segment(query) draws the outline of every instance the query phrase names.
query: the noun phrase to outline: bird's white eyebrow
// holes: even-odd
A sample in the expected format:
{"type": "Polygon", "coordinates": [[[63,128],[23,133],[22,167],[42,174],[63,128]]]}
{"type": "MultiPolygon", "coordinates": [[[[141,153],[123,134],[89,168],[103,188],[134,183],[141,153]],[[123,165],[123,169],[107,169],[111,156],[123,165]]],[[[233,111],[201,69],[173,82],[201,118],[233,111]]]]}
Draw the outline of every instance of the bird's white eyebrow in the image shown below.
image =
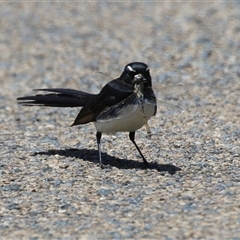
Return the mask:
{"type": "Polygon", "coordinates": [[[150,69],[149,66],[146,70],[147,71],[151,70],[150,69]]]}
{"type": "Polygon", "coordinates": [[[133,72],[137,72],[130,66],[127,66],[128,69],[133,72]]]}

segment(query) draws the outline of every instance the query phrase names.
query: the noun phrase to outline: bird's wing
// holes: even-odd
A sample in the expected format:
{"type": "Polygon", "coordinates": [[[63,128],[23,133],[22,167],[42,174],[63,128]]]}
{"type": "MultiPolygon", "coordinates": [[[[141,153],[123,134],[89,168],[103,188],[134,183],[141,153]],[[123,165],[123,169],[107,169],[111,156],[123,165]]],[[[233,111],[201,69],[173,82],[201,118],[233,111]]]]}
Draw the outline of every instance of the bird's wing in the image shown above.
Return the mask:
{"type": "Polygon", "coordinates": [[[105,122],[110,121],[114,119],[120,119],[125,117],[131,114],[137,110],[139,102],[139,100],[135,92],[128,97],[120,102],[112,106],[107,108],[98,115],[96,120],[99,122],[105,122]]]}
{"type": "Polygon", "coordinates": [[[113,111],[114,107],[119,105],[131,95],[135,92],[133,92],[133,87],[117,79],[113,80],[104,86],[100,93],[98,94],[82,108],[77,117],[72,125],[87,124],[85,123],[93,122],[99,119],[102,119],[101,114],[106,116],[107,114],[103,112],[112,111],[113,111]]]}

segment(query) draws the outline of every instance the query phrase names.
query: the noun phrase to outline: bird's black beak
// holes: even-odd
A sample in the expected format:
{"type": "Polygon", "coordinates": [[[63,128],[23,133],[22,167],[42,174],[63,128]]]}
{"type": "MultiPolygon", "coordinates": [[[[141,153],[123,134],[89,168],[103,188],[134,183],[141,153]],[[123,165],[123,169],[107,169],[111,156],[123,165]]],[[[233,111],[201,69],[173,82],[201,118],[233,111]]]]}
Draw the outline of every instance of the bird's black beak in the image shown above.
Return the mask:
{"type": "Polygon", "coordinates": [[[147,80],[142,74],[138,74],[134,76],[133,82],[134,84],[138,83],[142,83],[140,82],[144,83],[148,81],[147,80]]]}

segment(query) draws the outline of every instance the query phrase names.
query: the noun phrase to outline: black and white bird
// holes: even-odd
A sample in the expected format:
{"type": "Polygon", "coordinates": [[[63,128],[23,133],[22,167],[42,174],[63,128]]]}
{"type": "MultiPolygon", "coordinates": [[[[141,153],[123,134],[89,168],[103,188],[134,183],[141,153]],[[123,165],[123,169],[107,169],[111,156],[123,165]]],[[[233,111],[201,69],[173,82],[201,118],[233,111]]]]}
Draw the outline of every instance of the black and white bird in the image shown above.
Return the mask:
{"type": "Polygon", "coordinates": [[[146,125],[149,136],[150,132],[147,122],[150,118],[156,114],[157,108],[156,98],[152,87],[152,83],[149,66],[141,62],[132,62],[125,66],[124,70],[120,77],[107,83],[98,94],[93,94],[81,91],[70,89],[55,88],[49,89],[37,89],[34,91],[39,91],[50,92],[46,94],[40,94],[33,96],[26,96],[17,98],[20,104],[27,106],[33,106],[35,105],[57,107],[82,107],[72,126],[94,122],[97,131],[96,135],[98,147],[100,164],[102,167],[101,146],[100,142],[102,133],[109,134],[113,134],[117,132],[129,132],[129,137],[135,146],[142,158],[145,166],[148,163],[135,141],[135,131],[146,125]]]}

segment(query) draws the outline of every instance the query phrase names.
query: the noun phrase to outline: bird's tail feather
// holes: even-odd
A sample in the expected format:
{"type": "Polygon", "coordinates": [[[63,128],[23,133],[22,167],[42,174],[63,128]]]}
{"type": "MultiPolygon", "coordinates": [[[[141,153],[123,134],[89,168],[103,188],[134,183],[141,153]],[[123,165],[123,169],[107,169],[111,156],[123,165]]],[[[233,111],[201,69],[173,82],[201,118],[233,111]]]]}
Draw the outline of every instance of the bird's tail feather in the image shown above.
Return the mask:
{"type": "Polygon", "coordinates": [[[70,89],[55,88],[51,89],[36,89],[33,91],[40,91],[51,92],[47,94],[38,94],[34,96],[29,96],[21,97],[17,98],[19,104],[21,104],[27,106],[34,106],[38,105],[41,106],[62,107],[81,107],[87,104],[95,95],[96,94],[91,94],[86,92],[70,89]]]}

